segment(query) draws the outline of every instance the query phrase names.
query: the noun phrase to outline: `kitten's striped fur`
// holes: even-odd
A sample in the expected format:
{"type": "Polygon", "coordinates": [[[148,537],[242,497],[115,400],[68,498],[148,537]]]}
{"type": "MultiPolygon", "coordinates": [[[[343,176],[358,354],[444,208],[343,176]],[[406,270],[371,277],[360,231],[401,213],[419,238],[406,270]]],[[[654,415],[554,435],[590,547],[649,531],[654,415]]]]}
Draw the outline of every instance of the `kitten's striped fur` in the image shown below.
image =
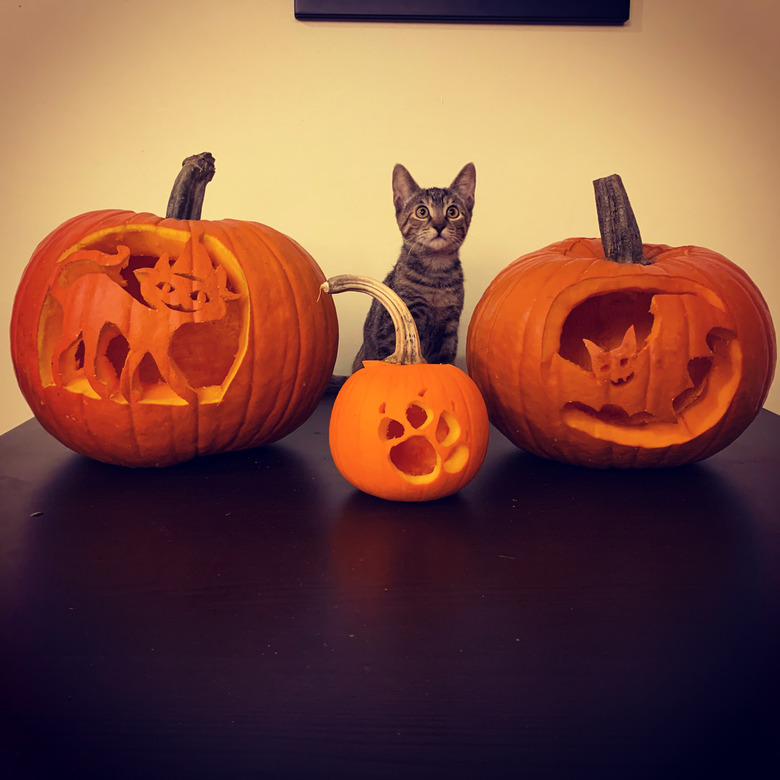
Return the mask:
{"type": "MultiPolygon", "coordinates": [[[[428,363],[451,363],[455,360],[458,342],[458,328],[464,300],[464,280],[459,251],[468,231],[473,211],[475,190],[475,166],[470,162],[460,172],[448,188],[420,188],[405,167],[399,164],[394,167],[392,179],[393,197],[397,222],[403,238],[403,247],[395,265],[383,281],[396,292],[407,305],[417,325],[423,355],[428,363]]],[[[363,360],[381,360],[391,354],[395,347],[395,335],[390,317],[378,301],[373,301],[365,322],[363,330],[363,343],[353,363],[353,372],[361,368],[363,360]]]]}

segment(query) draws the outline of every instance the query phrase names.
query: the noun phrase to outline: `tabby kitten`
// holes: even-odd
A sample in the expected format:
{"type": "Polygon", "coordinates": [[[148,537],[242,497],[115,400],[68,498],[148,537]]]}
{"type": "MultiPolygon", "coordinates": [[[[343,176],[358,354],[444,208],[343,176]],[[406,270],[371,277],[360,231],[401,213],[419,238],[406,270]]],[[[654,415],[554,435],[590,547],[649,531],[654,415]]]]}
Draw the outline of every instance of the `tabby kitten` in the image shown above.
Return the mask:
{"type": "MultiPolygon", "coordinates": [[[[418,328],[422,354],[428,363],[452,363],[456,358],[459,322],[464,302],[464,277],[458,250],[467,236],[473,210],[475,191],[475,166],[469,162],[460,172],[448,188],[421,188],[403,165],[397,164],[393,170],[392,185],[396,219],[403,238],[403,246],[397,262],[383,281],[405,302],[418,328]]],[[[364,324],[362,345],[352,365],[353,372],[361,368],[363,360],[381,360],[393,353],[395,346],[395,333],[390,316],[381,304],[373,300],[364,324]]]]}

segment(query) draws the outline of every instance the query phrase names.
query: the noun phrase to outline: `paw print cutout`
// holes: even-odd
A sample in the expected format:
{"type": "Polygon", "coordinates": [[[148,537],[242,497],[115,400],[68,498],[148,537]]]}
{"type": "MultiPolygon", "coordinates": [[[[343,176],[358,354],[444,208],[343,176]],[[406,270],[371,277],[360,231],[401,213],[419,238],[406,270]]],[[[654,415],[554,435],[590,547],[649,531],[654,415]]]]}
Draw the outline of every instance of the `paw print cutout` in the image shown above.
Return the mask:
{"type": "Polygon", "coordinates": [[[378,411],[382,416],[378,431],[379,438],[387,448],[387,456],[391,464],[403,478],[414,484],[424,484],[432,482],[443,472],[456,475],[466,467],[469,456],[469,447],[461,441],[462,434],[461,425],[454,414],[446,410],[436,413],[420,399],[415,399],[407,405],[402,421],[386,414],[386,404],[382,403],[378,411]]]}

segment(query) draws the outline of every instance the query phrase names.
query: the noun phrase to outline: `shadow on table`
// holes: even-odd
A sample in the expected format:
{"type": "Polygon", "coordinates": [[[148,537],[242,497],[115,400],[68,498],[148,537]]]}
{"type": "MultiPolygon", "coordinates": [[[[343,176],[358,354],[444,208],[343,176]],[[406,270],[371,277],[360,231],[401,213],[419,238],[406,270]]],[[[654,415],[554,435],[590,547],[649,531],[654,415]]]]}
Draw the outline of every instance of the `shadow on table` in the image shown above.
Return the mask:
{"type": "Polygon", "coordinates": [[[554,463],[514,451],[493,459],[465,490],[446,500],[410,505],[387,502],[355,492],[343,505],[331,532],[331,570],[346,616],[338,625],[369,637],[382,651],[378,662],[389,681],[405,659],[419,659],[419,685],[432,697],[426,704],[437,717],[477,726],[494,735],[493,759],[511,761],[509,744],[527,763],[553,771],[559,756],[579,754],[585,777],[590,770],[621,770],[633,778],[722,766],[746,772],[769,765],[776,736],[778,705],[778,602],[770,593],[778,564],[751,524],[749,507],[722,473],[706,463],[665,470],[597,471],[554,463]]]}

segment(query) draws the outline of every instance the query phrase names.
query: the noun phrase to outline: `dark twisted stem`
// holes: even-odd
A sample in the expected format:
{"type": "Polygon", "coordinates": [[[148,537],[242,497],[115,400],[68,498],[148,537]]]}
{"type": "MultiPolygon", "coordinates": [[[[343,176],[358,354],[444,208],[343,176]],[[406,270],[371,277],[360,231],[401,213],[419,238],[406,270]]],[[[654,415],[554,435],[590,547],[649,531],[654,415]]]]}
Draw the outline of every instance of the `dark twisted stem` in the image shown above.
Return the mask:
{"type": "Polygon", "coordinates": [[[606,259],[620,263],[647,264],[651,262],[644,257],[641,234],[632,208],[620,176],[615,174],[607,177],[595,180],[594,186],[600,233],[606,259]]]}
{"type": "Polygon", "coordinates": [[[182,164],[182,168],[177,177],[172,189],[166,212],[166,218],[189,220],[197,220],[201,218],[202,207],[205,195],[205,188],[215,174],[215,161],[213,156],[207,152],[187,157],[182,164]]]}

